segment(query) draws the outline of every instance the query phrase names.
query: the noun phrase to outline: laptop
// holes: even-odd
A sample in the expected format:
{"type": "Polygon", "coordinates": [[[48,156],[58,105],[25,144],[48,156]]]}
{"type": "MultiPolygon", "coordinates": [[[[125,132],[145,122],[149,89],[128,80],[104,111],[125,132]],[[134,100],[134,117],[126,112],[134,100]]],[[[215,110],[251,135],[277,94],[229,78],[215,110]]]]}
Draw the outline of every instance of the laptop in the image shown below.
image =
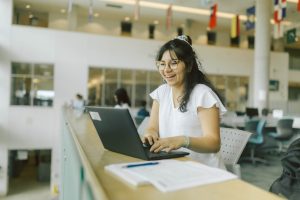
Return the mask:
{"type": "Polygon", "coordinates": [[[175,151],[167,152],[163,151],[156,153],[150,152],[150,147],[146,147],[142,142],[139,135],[128,109],[119,109],[106,107],[102,107],[86,106],[86,110],[87,110],[90,116],[105,149],[137,158],[145,160],[155,160],[173,158],[180,157],[190,154],[187,152],[179,151],[175,151]]]}

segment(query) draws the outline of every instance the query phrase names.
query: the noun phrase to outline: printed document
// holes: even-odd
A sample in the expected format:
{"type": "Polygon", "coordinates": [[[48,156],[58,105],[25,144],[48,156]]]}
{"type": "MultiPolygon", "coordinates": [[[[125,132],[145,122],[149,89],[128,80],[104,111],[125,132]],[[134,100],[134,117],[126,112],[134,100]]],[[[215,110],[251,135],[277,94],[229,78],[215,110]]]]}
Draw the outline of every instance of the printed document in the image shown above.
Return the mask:
{"type": "Polygon", "coordinates": [[[208,184],[220,182],[237,178],[237,176],[226,171],[221,169],[211,167],[201,164],[197,162],[189,161],[167,160],[161,160],[154,164],[153,161],[147,162],[138,162],[142,164],[135,163],[132,168],[132,163],[126,163],[106,166],[105,169],[112,169],[112,166],[118,166],[118,170],[115,171],[109,170],[122,178],[130,179],[126,181],[134,185],[138,185],[150,183],[154,185],[158,190],[165,192],[173,191],[186,188],[208,184]],[[118,171],[119,174],[115,173],[118,171]]]}

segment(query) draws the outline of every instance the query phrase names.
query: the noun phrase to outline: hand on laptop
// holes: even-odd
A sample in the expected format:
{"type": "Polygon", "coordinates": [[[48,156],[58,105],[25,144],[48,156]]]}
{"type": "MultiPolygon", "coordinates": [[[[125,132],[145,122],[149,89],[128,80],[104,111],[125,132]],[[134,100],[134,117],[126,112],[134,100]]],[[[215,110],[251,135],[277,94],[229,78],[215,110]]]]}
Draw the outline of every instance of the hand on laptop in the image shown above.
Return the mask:
{"type": "Polygon", "coordinates": [[[156,153],[163,150],[163,151],[170,152],[170,151],[178,149],[182,147],[185,142],[184,137],[182,136],[175,136],[177,137],[160,138],[154,142],[150,149],[151,152],[155,152],[156,153]]]}
{"type": "Polygon", "coordinates": [[[147,133],[143,136],[142,141],[146,146],[148,143],[148,146],[152,146],[159,138],[158,134],[156,133],[147,133]]]}

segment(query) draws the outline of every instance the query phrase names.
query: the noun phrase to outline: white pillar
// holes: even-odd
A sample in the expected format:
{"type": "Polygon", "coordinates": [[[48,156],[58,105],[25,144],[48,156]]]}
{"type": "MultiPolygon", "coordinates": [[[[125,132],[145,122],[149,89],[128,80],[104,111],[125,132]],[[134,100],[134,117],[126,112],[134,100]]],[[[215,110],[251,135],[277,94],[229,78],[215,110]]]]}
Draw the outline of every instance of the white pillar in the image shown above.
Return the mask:
{"type": "Polygon", "coordinates": [[[6,144],[7,144],[6,139],[8,123],[8,115],[10,87],[10,47],[11,45],[10,40],[10,36],[12,20],[13,0],[1,0],[0,3],[0,92],[1,100],[0,107],[0,196],[4,196],[8,193],[8,152],[6,144]]]}
{"type": "Polygon", "coordinates": [[[269,75],[270,53],[271,32],[270,31],[270,20],[272,4],[272,0],[256,0],[256,13],[255,36],[255,41],[254,62],[253,81],[253,91],[252,95],[253,99],[253,107],[257,107],[261,110],[263,108],[268,108],[268,97],[269,75]]]}

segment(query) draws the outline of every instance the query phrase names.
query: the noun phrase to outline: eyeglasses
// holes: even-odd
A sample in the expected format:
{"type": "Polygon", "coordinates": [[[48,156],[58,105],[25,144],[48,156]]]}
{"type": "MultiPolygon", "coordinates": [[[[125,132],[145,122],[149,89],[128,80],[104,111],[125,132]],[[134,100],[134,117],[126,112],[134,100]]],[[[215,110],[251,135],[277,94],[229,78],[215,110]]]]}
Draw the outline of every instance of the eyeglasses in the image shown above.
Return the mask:
{"type": "Polygon", "coordinates": [[[159,70],[163,70],[168,66],[173,70],[177,69],[178,65],[181,61],[177,59],[172,59],[174,60],[170,60],[168,63],[164,61],[156,61],[156,65],[159,70]]]}

